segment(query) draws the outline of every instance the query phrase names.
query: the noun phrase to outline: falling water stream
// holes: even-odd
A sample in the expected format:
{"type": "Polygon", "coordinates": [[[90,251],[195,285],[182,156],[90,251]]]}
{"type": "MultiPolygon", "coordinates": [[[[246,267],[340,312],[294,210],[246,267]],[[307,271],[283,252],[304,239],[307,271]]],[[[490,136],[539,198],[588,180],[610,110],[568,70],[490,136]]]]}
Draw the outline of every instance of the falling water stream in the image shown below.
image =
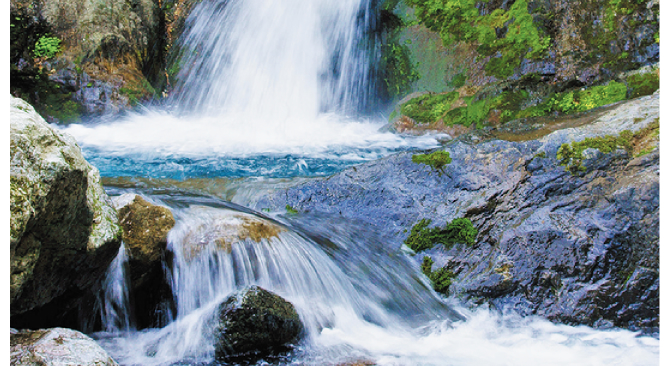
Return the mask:
{"type": "MultiPolygon", "coordinates": [[[[287,356],[270,361],[275,364],[330,365],[361,361],[387,365],[652,365],[658,362],[659,340],[623,330],[602,331],[589,328],[553,324],[540,318],[496,313],[483,308],[472,309],[436,294],[409,255],[368,227],[339,218],[312,216],[287,217],[279,213],[260,214],[222,200],[173,191],[167,196],[159,189],[143,192],[173,211],[177,223],[168,235],[168,248],[175,258],[165,270],[173,291],[177,310],[173,320],[161,328],[136,330],[131,319],[124,263],[127,258],[123,246],[108,272],[102,317],[105,329],[94,336],[121,365],[208,365],[214,363],[214,322],[218,305],[234,291],[254,284],[276,293],[294,304],[306,328],[305,336],[287,356]],[[257,242],[237,235],[235,229],[243,220],[268,220],[282,229],[276,235],[257,242]],[[229,246],[222,246],[220,238],[231,238],[229,246]]],[[[249,179],[248,191],[263,179],[302,179],[333,174],[343,168],[403,150],[437,146],[437,136],[403,137],[379,130],[386,123],[381,116],[357,113],[375,105],[375,81],[371,71],[377,56],[367,31],[374,21],[371,0],[202,0],[189,16],[178,47],[180,51],[178,82],[171,96],[160,106],[148,106],[113,121],[71,125],[63,129],[78,140],[87,159],[108,179],[151,179],[159,182],[192,180],[249,179]]]]}

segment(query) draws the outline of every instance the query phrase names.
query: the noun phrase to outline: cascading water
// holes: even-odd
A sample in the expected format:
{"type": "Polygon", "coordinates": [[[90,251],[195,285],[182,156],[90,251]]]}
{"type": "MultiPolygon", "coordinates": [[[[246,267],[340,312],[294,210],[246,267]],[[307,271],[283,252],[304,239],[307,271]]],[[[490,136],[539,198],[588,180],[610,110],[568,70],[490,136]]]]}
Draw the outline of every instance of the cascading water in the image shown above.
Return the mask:
{"type": "Polygon", "coordinates": [[[386,121],[379,118],[357,117],[359,111],[374,103],[374,83],[370,76],[373,48],[366,34],[371,22],[370,0],[294,0],[272,1],[250,0],[241,1],[205,0],[196,7],[187,19],[186,28],[177,47],[181,56],[177,62],[181,68],[175,90],[164,104],[172,107],[170,112],[154,107],[107,124],[68,126],[65,131],[73,134],[92,163],[101,167],[102,176],[141,176],[182,179],[204,176],[242,177],[247,176],[284,177],[324,175],[331,174],[347,166],[380,157],[401,149],[436,146],[435,136],[404,138],[379,130],[386,121]]]}
{"type": "MultiPolygon", "coordinates": [[[[600,331],[589,328],[555,325],[541,319],[462,308],[455,301],[440,298],[407,254],[390,247],[368,229],[339,219],[311,217],[285,218],[277,235],[255,242],[234,229],[245,220],[261,220],[252,212],[236,212],[222,203],[204,203],[189,195],[185,203],[166,200],[178,222],[169,235],[169,247],[175,258],[168,272],[177,308],[176,318],[161,329],[132,330],[129,314],[127,292],[123,286],[122,255],[109,272],[103,317],[106,329],[94,336],[122,365],[179,365],[214,363],[214,317],[219,304],[235,290],[254,284],[273,291],[294,304],[307,329],[305,337],[288,356],[274,362],[280,364],[321,365],[371,360],[379,365],[578,365],[648,365],[657,363],[659,340],[624,331],[600,331]]],[[[374,104],[370,71],[371,54],[364,44],[366,27],[370,26],[371,0],[228,0],[204,0],[192,11],[179,46],[181,50],[179,84],[165,103],[171,110],[151,107],[111,122],[86,125],[70,125],[64,129],[76,137],[89,161],[106,177],[195,178],[243,177],[295,178],[328,175],[359,162],[375,159],[399,150],[437,145],[435,136],[408,138],[378,131],[385,121],[358,117],[356,112],[374,104]]],[[[265,187],[278,179],[234,188],[252,198],[249,188],[265,187]]]]}
{"type": "Polygon", "coordinates": [[[237,211],[225,204],[188,197],[172,207],[178,222],[169,235],[169,248],[175,255],[170,276],[178,310],[176,319],[164,328],[122,333],[99,333],[94,336],[122,365],[208,365],[214,362],[216,314],[219,305],[233,292],[250,285],[258,285],[278,294],[294,304],[306,329],[306,336],[289,355],[271,362],[275,364],[334,365],[357,361],[373,362],[379,365],[630,365],[656,364],[659,345],[655,338],[639,337],[628,331],[599,331],[591,328],[556,325],[541,319],[510,314],[498,315],[485,309],[465,310],[452,300],[445,301],[432,291],[429,284],[405,253],[390,249],[384,240],[363,227],[350,222],[339,222],[331,217],[307,217],[283,224],[278,224],[250,213],[237,211]],[[253,239],[242,229],[259,222],[276,229],[268,238],[253,239]]]}

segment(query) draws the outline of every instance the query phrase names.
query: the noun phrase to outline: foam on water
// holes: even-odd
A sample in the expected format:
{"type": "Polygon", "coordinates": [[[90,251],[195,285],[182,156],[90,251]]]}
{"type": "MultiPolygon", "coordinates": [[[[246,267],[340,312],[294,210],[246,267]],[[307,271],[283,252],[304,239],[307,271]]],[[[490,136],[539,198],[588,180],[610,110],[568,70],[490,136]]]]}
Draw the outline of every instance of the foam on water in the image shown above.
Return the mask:
{"type": "Polygon", "coordinates": [[[169,235],[169,248],[175,255],[170,277],[177,304],[177,319],[163,328],[138,331],[97,333],[95,337],[122,365],[175,365],[212,364],[214,360],[216,318],[218,306],[233,292],[250,285],[258,285],[280,295],[294,304],[306,329],[306,336],[288,356],[272,362],[278,364],[322,365],[357,361],[369,361],[382,365],[652,365],[658,364],[659,340],[624,330],[598,330],[584,326],[575,327],[551,323],[538,317],[522,317],[513,313],[501,314],[484,308],[466,309],[454,299],[446,300],[431,290],[427,279],[404,253],[393,250],[376,234],[354,224],[310,217],[309,223],[295,227],[289,223],[278,236],[256,242],[249,239],[240,239],[227,248],[221,246],[221,239],[235,234],[237,225],[244,220],[259,220],[254,214],[192,204],[188,208],[174,209],[178,222],[169,235]]]}

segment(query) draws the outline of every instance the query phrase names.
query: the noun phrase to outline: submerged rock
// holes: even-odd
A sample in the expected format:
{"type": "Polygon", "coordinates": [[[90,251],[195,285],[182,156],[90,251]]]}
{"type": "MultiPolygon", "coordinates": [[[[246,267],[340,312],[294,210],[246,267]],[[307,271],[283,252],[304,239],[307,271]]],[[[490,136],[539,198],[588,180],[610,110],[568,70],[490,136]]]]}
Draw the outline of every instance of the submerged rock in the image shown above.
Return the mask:
{"type": "Polygon", "coordinates": [[[219,322],[216,349],[216,358],[221,359],[235,358],[244,356],[255,357],[262,357],[274,355],[288,350],[290,344],[296,342],[303,330],[303,326],[293,305],[279,296],[257,286],[252,286],[229,297],[219,308],[219,322]]]}
{"type": "Polygon", "coordinates": [[[440,226],[461,216],[470,219],[479,232],[473,245],[458,244],[448,249],[440,245],[414,256],[418,267],[425,254],[434,260],[434,271],[441,267],[455,274],[449,292],[459,298],[476,303],[488,303],[499,308],[509,307],[524,315],[536,314],[564,323],[622,327],[655,331],[659,323],[659,165],[658,138],[659,98],[656,94],[620,104],[586,125],[559,130],[537,140],[509,141],[493,139],[472,145],[468,135],[447,144],[443,149],[449,152],[452,162],[437,170],[428,165],[413,163],[411,153],[402,153],[345,170],[328,178],[308,182],[273,194],[259,200],[255,208],[276,210],[289,205],[302,212],[325,212],[372,224],[381,232],[390,234],[389,245],[398,245],[410,235],[410,229],[422,219],[432,219],[432,226],[440,226]],[[629,150],[621,148],[583,156],[582,170],[569,171],[556,156],[562,144],[601,136],[617,136],[625,130],[641,133],[630,138],[629,150]]]}
{"type": "Polygon", "coordinates": [[[117,366],[118,364],[91,338],[77,331],[64,328],[52,328],[54,329],[26,330],[18,331],[12,328],[10,336],[10,363],[16,366],[41,365],[48,366],[71,365],[117,366]]]}
{"type": "Polygon", "coordinates": [[[128,250],[129,259],[130,285],[131,298],[134,304],[133,308],[137,325],[141,329],[152,326],[160,326],[162,321],[161,310],[166,307],[173,309],[172,292],[163,271],[163,262],[168,254],[166,250],[168,232],[175,226],[175,221],[171,211],[167,208],[150,203],[140,196],[133,194],[125,194],[113,199],[113,203],[118,212],[120,224],[123,230],[123,240],[128,250]]]}
{"type": "Polygon", "coordinates": [[[87,163],[73,138],[50,127],[29,104],[17,98],[10,97],[11,128],[10,167],[10,261],[11,265],[10,286],[10,304],[12,317],[40,308],[36,314],[26,317],[30,322],[42,318],[52,322],[69,309],[77,297],[97,286],[108,266],[117,253],[121,238],[116,212],[102,187],[98,170],[87,163]]]}

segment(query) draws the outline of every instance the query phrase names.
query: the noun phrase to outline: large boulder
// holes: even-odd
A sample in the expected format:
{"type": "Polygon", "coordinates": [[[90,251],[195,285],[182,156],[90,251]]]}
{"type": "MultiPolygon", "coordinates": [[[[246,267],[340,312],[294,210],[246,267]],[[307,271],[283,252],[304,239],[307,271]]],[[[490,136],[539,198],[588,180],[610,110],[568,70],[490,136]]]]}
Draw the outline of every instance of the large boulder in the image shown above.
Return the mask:
{"type": "Polygon", "coordinates": [[[219,308],[219,318],[220,324],[218,328],[216,350],[216,358],[221,359],[236,358],[241,356],[262,357],[279,353],[287,350],[289,345],[297,341],[303,330],[303,326],[293,305],[279,296],[257,286],[252,286],[229,297],[219,308]]]}
{"type": "MultiPolygon", "coordinates": [[[[10,97],[10,164],[10,262],[11,266],[10,287],[10,315],[14,316],[41,308],[43,316],[55,315],[69,306],[60,299],[74,298],[95,287],[118,252],[121,239],[121,233],[116,214],[101,184],[98,170],[87,163],[73,138],[50,127],[29,104],[17,98],[10,97]],[[52,302],[59,304],[53,313],[44,309],[52,302]]],[[[41,316],[33,316],[33,321],[41,316]]]]}
{"type": "Polygon", "coordinates": [[[126,194],[113,198],[113,203],[118,212],[120,225],[123,231],[123,240],[128,251],[128,260],[130,280],[130,291],[137,327],[141,329],[152,326],[160,326],[163,320],[162,311],[165,307],[173,309],[172,293],[163,271],[163,262],[166,258],[167,237],[168,233],[175,225],[175,221],[171,211],[165,207],[153,204],[136,194],[126,194]]]}
{"type": "Polygon", "coordinates": [[[327,213],[370,224],[389,236],[388,245],[399,245],[413,233],[412,227],[424,219],[432,219],[431,227],[462,218],[469,218],[478,232],[474,245],[436,246],[415,256],[417,268],[425,256],[431,257],[437,273],[442,274],[451,282],[449,293],[462,299],[502,308],[509,307],[525,315],[534,313],[564,323],[622,327],[655,331],[659,323],[659,94],[655,93],[614,107],[560,122],[561,129],[551,132],[557,125],[530,126],[522,133],[492,139],[490,134],[464,135],[443,147],[453,161],[439,169],[415,161],[411,152],[402,153],[347,169],[329,178],[310,181],[259,199],[254,208],[277,210],[289,205],[303,213],[327,213]],[[556,155],[563,144],[598,137],[623,138],[625,130],[631,130],[628,149],[585,149],[580,159],[574,156],[569,165],[581,160],[581,168],[569,170],[556,155]]]}
{"type": "Polygon", "coordinates": [[[11,330],[10,339],[10,363],[15,366],[42,365],[47,366],[76,365],[118,366],[118,364],[91,338],[77,331],[64,328],[52,328],[54,329],[26,330],[11,330]]]}

